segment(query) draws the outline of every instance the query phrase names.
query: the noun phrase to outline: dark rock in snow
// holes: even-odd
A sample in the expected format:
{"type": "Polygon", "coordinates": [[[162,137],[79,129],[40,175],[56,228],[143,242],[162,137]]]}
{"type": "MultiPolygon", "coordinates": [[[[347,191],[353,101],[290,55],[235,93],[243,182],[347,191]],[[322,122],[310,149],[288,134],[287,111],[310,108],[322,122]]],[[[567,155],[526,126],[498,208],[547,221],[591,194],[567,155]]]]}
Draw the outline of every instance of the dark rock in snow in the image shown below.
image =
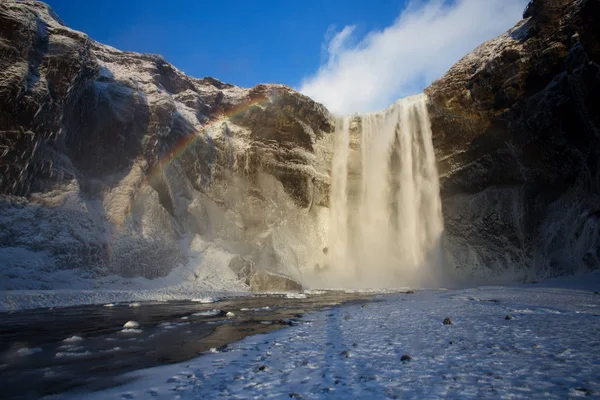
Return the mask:
{"type": "Polygon", "coordinates": [[[514,318],[512,316],[508,315],[506,317],[505,315],[505,320],[511,320],[514,318]]]}
{"type": "Polygon", "coordinates": [[[401,356],[401,361],[403,362],[407,362],[412,360],[412,356],[411,356],[407,354],[401,356]]]}
{"type": "Polygon", "coordinates": [[[449,317],[447,317],[443,320],[443,324],[445,325],[449,325],[453,324],[453,323],[449,317]]]}

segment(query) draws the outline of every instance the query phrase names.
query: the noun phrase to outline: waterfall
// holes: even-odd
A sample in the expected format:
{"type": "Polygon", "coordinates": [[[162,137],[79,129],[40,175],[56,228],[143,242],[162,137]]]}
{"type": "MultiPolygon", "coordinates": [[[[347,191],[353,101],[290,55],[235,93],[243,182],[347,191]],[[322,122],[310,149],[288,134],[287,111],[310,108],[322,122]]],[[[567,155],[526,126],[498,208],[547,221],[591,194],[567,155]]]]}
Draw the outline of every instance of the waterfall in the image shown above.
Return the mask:
{"type": "Polygon", "coordinates": [[[385,111],[339,119],[337,125],[331,177],[328,271],[323,277],[331,283],[359,287],[395,287],[427,283],[441,263],[440,239],[443,229],[438,177],[425,94],[399,100],[385,111]]]}

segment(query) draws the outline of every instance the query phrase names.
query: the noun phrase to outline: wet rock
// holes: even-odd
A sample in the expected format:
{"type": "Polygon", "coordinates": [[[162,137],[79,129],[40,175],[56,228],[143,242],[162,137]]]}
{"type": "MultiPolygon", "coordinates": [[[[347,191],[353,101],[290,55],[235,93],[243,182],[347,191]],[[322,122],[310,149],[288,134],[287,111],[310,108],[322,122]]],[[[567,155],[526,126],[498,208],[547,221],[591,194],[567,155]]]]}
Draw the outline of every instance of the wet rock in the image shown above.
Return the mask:
{"type": "Polygon", "coordinates": [[[280,274],[263,270],[258,270],[250,277],[249,282],[250,289],[253,291],[298,291],[302,290],[302,285],[297,281],[290,277],[280,274]]]}
{"type": "Polygon", "coordinates": [[[251,276],[256,273],[256,268],[253,262],[244,258],[240,256],[234,256],[229,263],[229,268],[236,273],[237,276],[249,285],[251,276]]]}
{"type": "Polygon", "coordinates": [[[449,317],[447,317],[443,320],[443,324],[445,325],[449,325],[453,324],[453,323],[449,317]]]}
{"type": "Polygon", "coordinates": [[[401,356],[401,361],[403,362],[407,362],[412,360],[413,359],[412,356],[408,355],[409,354],[405,354],[401,356]]]}
{"type": "Polygon", "coordinates": [[[268,369],[268,367],[266,365],[262,365],[258,367],[259,372],[260,371],[264,371],[268,369]]]}
{"type": "Polygon", "coordinates": [[[514,317],[510,315],[506,315],[505,318],[505,320],[512,320],[513,318],[514,317]]]}

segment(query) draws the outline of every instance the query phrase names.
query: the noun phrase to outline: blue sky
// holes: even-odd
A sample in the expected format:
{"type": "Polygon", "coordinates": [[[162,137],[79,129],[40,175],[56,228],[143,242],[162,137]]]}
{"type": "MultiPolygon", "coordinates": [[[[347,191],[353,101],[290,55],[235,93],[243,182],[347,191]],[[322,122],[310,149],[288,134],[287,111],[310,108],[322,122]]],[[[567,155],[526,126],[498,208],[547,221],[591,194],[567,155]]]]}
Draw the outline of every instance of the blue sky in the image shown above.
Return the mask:
{"type": "Polygon", "coordinates": [[[356,23],[363,32],[391,25],[403,6],[403,0],[377,0],[377,7],[373,7],[373,0],[324,1],[312,0],[293,1],[281,0],[242,1],[238,0],[210,1],[186,0],[92,0],[84,1],[62,0],[47,1],[69,26],[88,34],[94,39],[123,50],[158,53],[186,73],[196,77],[213,76],[224,81],[247,87],[260,83],[282,83],[292,86],[299,85],[303,77],[317,70],[321,60],[321,47],[329,25],[343,26],[356,23]]]}
{"type": "Polygon", "coordinates": [[[506,31],[518,21],[528,0],[259,0],[251,1],[229,0],[86,0],[46,0],[70,27],[84,32],[94,39],[123,50],[161,54],[183,72],[196,77],[213,76],[223,81],[249,88],[259,83],[281,83],[286,84],[323,103],[332,111],[340,113],[371,111],[384,108],[400,97],[418,93],[476,46],[506,31]]]}

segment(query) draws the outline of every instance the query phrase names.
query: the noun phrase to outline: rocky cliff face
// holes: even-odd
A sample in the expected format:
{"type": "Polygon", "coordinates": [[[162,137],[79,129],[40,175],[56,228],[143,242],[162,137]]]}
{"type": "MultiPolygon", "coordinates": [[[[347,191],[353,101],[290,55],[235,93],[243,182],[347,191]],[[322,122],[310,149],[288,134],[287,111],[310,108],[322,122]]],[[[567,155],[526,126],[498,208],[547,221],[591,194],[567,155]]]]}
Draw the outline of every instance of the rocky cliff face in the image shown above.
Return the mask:
{"type": "MultiPolygon", "coordinates": [[[[191,270],[192,279],[207,279],[216,274],[265,289],[272,280],[279,287],[298,286],[272,271],[303,279],[304,272],[323,262],[326,234],[330,172],[334,138],[332,118],[324,107],[282,85],[261,85],[247,90],[211,78],[197,79],[186,76],[159,56],[124,52],[96,42],[69,28],[42,2],[9,0],[0,3],[0,268],[1,288],[14,288],[13,279],[25,270],[37,273],[59,269],[76,269],[83,275],[164,276],[176,265],[198,257],[203,268],[191,270]]],[[[481,46],[456,64],[446,75],[426,89],[441,186],[445,231],[443,239],[447,265],[460,275],[530,280],[600,267],[600,146],[600,0],[533,0],[515,29],[481,46]]]]}
{"type": "Polygon", "coordinates": [[[43,270],[81,268],[91,275],[113,273],[128,276],[160,277],[195,253],[220,252],[223,265],[236,255],[244,256],[259,269],[273,270],[299,276],[299,265],[312,264],[311,255],[323,247],[316,224],[323,206],[327,205],[329,133],[333,130],[326,108],[283,85],[261,85],[247,90],[211,78],[197,79],[188,77],[157,55],[123,52],[96,42],[64,25],[47,5],[34,1],[5,1],[0,4],[0,194],[0,259],[3,264],[3,285],[10,287],[10,271],[38,262],[43,270]]]}
{"type": "Polygon", "coordinates": [[[441,178],[446,247],[449,265],[484,277],[490,274],[534,279],[592,269],[600,266],[600,115],[600,0],[534,0],[528,6],[523,20],[502,36],[484,44],[461,60],[443,77],[425,90],[432,100],[430,111],[434,135],[434,142],[441,178]]]}

